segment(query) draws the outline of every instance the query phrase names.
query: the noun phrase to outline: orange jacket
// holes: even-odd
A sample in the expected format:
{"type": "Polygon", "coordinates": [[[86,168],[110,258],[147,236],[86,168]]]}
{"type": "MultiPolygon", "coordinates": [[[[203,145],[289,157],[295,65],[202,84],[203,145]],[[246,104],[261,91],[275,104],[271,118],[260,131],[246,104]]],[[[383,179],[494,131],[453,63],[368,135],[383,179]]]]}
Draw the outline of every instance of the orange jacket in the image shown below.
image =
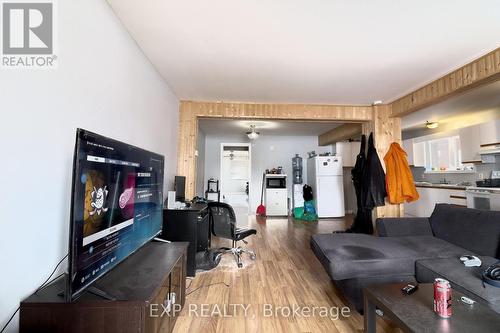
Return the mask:
{"type": "Polygon", "coordinates": [[[415,201],[419,199],[419,195],[416,189],[411,171],[407,159],[407,153],[402,149],[398,143],[393,142],[384,158],[384,160],[386,167],[386,187],[390,204],[402,204],[404,201],[409,202],[415,201]]]}

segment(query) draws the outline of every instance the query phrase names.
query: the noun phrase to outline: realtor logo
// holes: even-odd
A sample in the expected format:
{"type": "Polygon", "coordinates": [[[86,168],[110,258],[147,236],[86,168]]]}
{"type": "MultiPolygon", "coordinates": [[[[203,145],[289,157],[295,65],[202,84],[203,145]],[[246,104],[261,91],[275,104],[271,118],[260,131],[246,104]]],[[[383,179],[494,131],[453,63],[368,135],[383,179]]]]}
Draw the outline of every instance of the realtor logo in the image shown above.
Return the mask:
{"type": "Polygon", "coordinates": [[[47,67],[54,67],[54,63],[57,58],[54,54],[54,3],[50,1],[32,2],[28,3],[13,1],[4,1],[2,5],[2,67],[34,67],[38,68],[47,67]]]}

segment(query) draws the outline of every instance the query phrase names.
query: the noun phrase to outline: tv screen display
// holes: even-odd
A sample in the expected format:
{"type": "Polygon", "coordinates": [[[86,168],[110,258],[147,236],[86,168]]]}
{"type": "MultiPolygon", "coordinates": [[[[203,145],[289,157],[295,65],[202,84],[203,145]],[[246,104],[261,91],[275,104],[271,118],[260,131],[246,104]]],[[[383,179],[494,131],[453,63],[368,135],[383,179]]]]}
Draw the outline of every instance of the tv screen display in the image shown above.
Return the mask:
{"type": "Polygon", "coordinates": [[[160,155],[78,128],[77,134],[74,159],[72,205],[70,239],[69,279],[67,297],[71,300],[78,296],[84,289],[158,234],[162,227],[162,215],[164,157],[160,155]]]}

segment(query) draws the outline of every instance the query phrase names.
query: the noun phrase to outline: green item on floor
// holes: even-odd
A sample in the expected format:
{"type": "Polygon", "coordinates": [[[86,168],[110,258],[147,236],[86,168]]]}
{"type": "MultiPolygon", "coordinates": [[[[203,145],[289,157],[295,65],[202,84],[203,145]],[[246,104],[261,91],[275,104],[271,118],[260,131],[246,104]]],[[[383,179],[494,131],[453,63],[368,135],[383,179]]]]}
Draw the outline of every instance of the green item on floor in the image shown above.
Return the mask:
{"type": "Polygon", "coordinates": [[[311,201],[305,201],[304,203],[304,207],[299,207],[295,208],[293,212],[296,219],[307,221],[315,221],[319,218],[318,217],[316,213],[314,202],[314,200],[309,200],[311,201]]]}
{"type": "Polygon", "coordinates": [[[304,215],[304,208],[302,207],[297,207],[293,209],[293,215],[295,219],[302,219],[304,215]]]}

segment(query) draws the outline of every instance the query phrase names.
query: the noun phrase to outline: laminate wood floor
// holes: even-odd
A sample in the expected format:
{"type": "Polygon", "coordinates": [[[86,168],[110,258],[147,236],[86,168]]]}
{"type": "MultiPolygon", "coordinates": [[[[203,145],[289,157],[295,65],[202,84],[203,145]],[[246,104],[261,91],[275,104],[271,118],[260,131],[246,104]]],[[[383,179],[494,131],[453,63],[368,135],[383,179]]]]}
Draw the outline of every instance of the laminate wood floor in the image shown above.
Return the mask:
{"type": "MultiPolygon", "coordinates": [[[[249,216],[247,225],[243,226],[257,229],[257,235],[248,237],[249,245],[240,242],[240,245],[254,250],[258,256],[254,262],[245,254],[243,259],[244,267],[239,270],[232,254],[225,254],[218,267],[210,271],[197,273],[195,278],[188,279],[186,303],[177,320],[174,332],[358,332],[363,332],[363,317],[353,309],[348,317],[336,316],[335,310],[326,316],[321,308],[316,309],[315,315],[299,312],[299,316],[287,313],[297,308],[311,307],[338,308],[347,307],[346,303],[313,253],[309,245],[310,235],[318,233],[328,233],[334,230],[343,230],[346,226],[351,224],[352,218],[321,220],[317,222],[305,222],[282,218],[258,219],[254,216],[249,216]]],[[[378,332],[395,332],[400,331],[378,318],[377,327],[378,332]]],[[[213,237],[212,247],[230,246],[230,241],[213,237]]]]}

